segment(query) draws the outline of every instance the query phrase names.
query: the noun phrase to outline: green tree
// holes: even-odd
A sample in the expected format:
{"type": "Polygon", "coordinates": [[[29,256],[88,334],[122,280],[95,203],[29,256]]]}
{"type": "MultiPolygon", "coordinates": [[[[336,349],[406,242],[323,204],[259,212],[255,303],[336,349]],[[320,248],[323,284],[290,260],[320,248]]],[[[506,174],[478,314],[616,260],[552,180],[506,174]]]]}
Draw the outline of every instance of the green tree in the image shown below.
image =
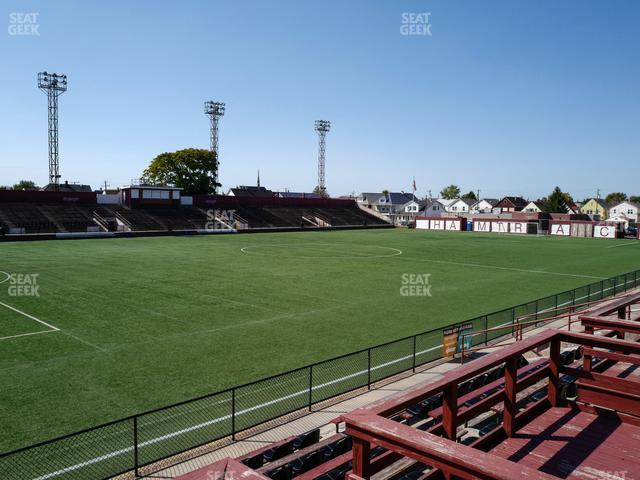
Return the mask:
{"type": "Polygon", "coordinates": [[[463,199],[474,200],[474,201],[477,200],[477,197],[475,193],[476,192],[470,191],[468,192],[462,196],[463,199]]]}
{"type": "Polygon", "coordinates": [[[39,188],[35,183],[35,182],[28,180],[20,180],[18,183],[13,186],[13,190],[39,190],[39,188]]]}
{"type": "Polygon", "coordinates": [[[215,193],[215,189],[221,185],[217,182],[218,164],[215,153],[209,150],[192,148],[171,152],[165,152],[155,157],[143,173],[143,179],[151,184],[164,185],[173,185],[183,189],[182,193],[186,195],[207,194],[215,193]]]}
{"type": "Polygon", "coordinates": [[[313,189],[313,193],[318,195],[322,197],[323,198],[329,198],[329,195],[326,189],[322,189],[318,186],[317,186],[313,189]]]}
{"type": "Polygon", "coordinates": [[[570,195],[562,191],[560,187],[556,186],[549,196],[546,199],[544,206],[544,211],[550,213],[566,213],[568,210],[567,204],[571,202],[572,200],[570,195]]]}
{"type": "Polygon", "coordinates": [[[636,203],[640,203],[640,196],[630,196],[629,199],[630,202],[636,203]]]}
{"type": "Polygon", "coordinates": [[[627,196],[625,193],[621,192],[612,192],[606,196],[605,201],[610,204],[616,204],[627,200],[627,196]]]}
{"type": "Polygon", "coordinates": [[[452,199],[459,198],[460,196],[460,188],[457,186],[452,184],[446,187],[440,192],[440,196],[445,199],[452,199]]]}

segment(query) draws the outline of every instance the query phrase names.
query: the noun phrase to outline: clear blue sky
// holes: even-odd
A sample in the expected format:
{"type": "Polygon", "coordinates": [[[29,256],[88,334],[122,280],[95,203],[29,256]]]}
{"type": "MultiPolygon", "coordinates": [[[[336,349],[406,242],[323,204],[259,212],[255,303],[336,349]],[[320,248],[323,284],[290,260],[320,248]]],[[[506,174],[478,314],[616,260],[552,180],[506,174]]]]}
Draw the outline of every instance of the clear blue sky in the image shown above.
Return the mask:
{"type": "Polygon", "coordinates": [[[47,183],[46,97],[36,87],[36,72],[44,70],[67,73],[70,87],[60,100],[61,178],[97,186],[104,180],[119,186],[138,176],[156,154],[187,147],[208,147],[208,123],[203,111],[204,100],[225,101],[228,109],[220,130],[221,180],[225,187],[255,183],[258,168],[266,187],[310,191],[316,183],[317,138],[312,126],[315,119],[326,118],[334,124],[327,140],[327,188],[334,195],[386,189],[409,191],[415,175],[419,195],[455,182],[465,190],[481,188],[483,197],[517,193],[532,198],[547,194],[556,183],[579,199],[594,195],[596,189],[640,194],[640,3],[635,1],[414,1],[410,0],[262,1],[2,1],[5,29],[0,38],[2,69],[0,97],[0,185],[26,178],[47,183]],[[11,12],[38,12],[39,36],[10,36],[8,30],[11,12]],[[402,12],[430,12],[431,36],[401,36],[402,12]]]}

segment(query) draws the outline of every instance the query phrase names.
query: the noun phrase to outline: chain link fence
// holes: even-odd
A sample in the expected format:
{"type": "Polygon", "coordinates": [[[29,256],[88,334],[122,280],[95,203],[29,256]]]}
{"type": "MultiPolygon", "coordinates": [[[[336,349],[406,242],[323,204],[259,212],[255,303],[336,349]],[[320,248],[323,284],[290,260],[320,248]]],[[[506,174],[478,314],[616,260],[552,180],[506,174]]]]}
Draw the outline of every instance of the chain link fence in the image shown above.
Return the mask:
{"type": "Polygon", "coordinates": [[[506,327],[471,337],[473,347],[512,334],[508,327],[524,316],[541,324],[554,316],[558,308],[570,308],[625,292],[640,283],[640,270],[621,275],[461,322],[338,357],[240,386],[106,424],[0,455],[0,476],[3,480],[94,479],[107,478],[148,465],[186,451],[226,437],[234,438],[237,433],[293,412],[311,408],[315,404],[360,388],[369,387],[376,382],[443,357],[443,329],[453,327],[476,331],[497,327],[506,327]]]}

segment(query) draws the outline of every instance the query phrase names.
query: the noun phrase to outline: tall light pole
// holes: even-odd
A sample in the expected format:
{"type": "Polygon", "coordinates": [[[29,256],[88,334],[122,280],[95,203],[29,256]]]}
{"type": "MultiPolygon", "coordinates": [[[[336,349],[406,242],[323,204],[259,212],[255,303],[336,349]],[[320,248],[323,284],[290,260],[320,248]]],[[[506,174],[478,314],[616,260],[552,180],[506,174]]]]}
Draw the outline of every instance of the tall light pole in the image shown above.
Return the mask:
{"type": "Polygon", "coordinates": [[[326,190],[325,181],[325,143],[326,135],[329,131],[331,126],[330,121],[324,120],[315,120],[315,129],[318,133],[319,139],[318,164],[318,183],[317,187],[320,194],[324,194],[326,190]]]}
{"type": "Polygon", "coordinates": [[[47,95],[48,101],[48,142],[49,164],[49,184],[53,185],[56,191],[58,188],[60,176],[59,171],[58,129],[58,97],[67,90],[67,76],[63,74],[49,73],[47,71],[38,73],[38,88],[42,90],[47,95]]]}
{"type": "MultiPolygon", "coordinates": [[[[210,117],[210,150],[215,153],[217,163],[220,164],[219,160],[218,139],[218,128],[219,118],[223,116],[226,108],[225,103],[210,101],[206,101],[204,104],[204,113],[210,117]]],[[[213,168],[212,170],[216,171],[216,177],[213,182],[217,183],[218,177],[217,172],[217,168],[213,168]]],[[[217,186],[214,187],[217,194],[217,186]]]]}

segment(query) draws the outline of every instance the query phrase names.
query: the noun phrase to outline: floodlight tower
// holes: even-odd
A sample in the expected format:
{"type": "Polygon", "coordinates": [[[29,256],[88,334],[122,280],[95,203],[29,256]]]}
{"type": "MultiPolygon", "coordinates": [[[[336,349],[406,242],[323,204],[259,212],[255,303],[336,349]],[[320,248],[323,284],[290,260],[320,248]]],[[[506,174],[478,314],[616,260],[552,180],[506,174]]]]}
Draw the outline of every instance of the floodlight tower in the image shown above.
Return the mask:
{"type": "MultiPolygon", "coordinates": [[[[218,126],[219,118],[223,116],[225,112],[225,103],[210,101],[206,101],[204,105],[204,113],[210,117],[210,148],[216,155],[216,160],[219,166],[218,147],[218,126]]],[[[215,180],[217,183],[217,178],[215,180]]]]}
{"type": "Polygon", "coordinates": [[[325,141],[326,135],[329,131],[331,126],[330,121],[324,120],[315,120],[315,129],[318,133],[319,139],[318,164],[318,188],[320,193],[324,193],[326,189],[325,184],[325,141]]]}
{"type": "Polygon", "coordinates": [[[54,185],[54,189],[58,188],[60,176],[59,171],[58,128],[58,97],[67,90],[67,76],[63,74],[49,73],[47,71],[38,73],[38,87],[48,96],[48,139],[49,161],[49,183],[54,185]]]}

